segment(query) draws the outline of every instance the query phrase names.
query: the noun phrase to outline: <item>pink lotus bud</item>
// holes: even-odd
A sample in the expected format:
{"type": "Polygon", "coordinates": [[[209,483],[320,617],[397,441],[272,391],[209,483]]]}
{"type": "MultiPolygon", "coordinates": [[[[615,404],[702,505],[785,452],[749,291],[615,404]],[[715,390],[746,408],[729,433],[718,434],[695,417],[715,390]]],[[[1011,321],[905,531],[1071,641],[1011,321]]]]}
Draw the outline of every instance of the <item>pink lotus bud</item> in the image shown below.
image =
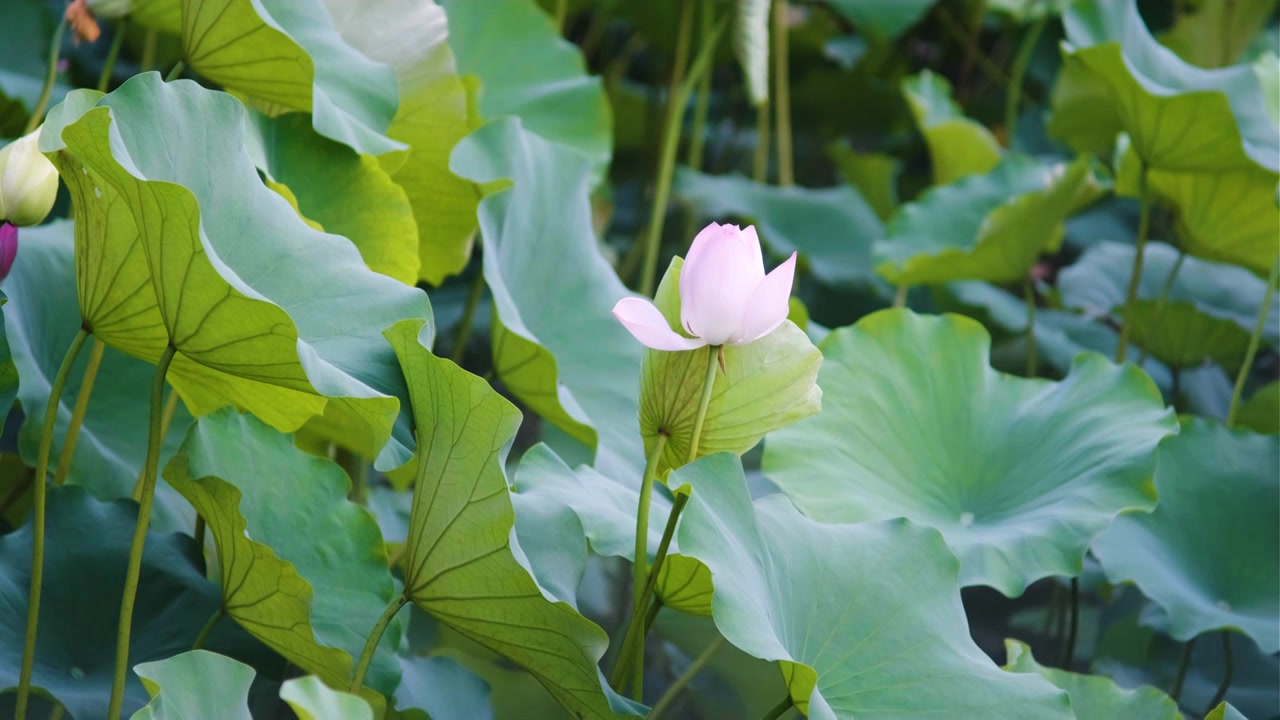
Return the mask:
{"type": "Polygon", "coordinates": [[[3,281],[10,271],[17,253],[18,245],[18,227],[5,222],[0,224],[0,281],[3,281]]]}
{"type": "Polygon", "coordinates": [[[642,298],[625,298],[614,305],[613,314],[642,344],[654,349],[671,351],[692,349],[708,345],[745,345],[767,335],[787,318],[796,257],[795,253],[770,273],[765,275],[760,243],[754,227],[743,228],[712,223],[699,233],[694,240],[680,273],[681,322],[685,331],[693,337],[685,337],[673,331],[656,306],[642,298]]]}

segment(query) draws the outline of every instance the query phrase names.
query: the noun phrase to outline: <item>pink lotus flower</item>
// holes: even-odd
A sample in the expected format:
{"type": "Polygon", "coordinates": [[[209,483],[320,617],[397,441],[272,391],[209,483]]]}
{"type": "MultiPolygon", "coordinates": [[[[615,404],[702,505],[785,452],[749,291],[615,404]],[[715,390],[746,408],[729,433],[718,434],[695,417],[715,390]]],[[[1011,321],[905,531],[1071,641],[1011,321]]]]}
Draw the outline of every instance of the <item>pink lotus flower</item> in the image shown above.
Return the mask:
{"type": "Polygon", "coordinates": [[[794,275],[795,253],[770,273],[765,275],[761,248],[754,226],[741,229],[735,225],[711,223],[696,236],[680,273],[681,323],[690,337],[682,336],[673,330],[655,305],[643,298],[624,298],[611,311],[635,338],[650,348],[667,351],[689,350],[709,345],[745,345],[769,334],[786,320],[794,275]]]}
{"type": "Polygon", "coordinates": [[[7,276],[15,259],[18,248],[18,227],[3,221],[0,225],[0,282],[7,276]]]}

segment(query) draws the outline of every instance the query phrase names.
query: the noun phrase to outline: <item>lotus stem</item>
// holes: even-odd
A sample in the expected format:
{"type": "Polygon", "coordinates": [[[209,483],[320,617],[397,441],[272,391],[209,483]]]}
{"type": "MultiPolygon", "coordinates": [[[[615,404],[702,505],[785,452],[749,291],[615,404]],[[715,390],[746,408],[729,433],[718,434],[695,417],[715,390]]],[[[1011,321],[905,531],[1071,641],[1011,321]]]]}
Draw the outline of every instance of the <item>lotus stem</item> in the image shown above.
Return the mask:
{"type": "Polygon", "coordinates": [[[60,452],[59,462],[54,474],[53,485],[58,486],[63,484],[68,476],[80,432],[105,350],[105,344],[99,339],[95,337],[70,421],[60,452]]]}
{"type": "Polygon", "coordinates": [[[1275,295],[1280,267],[1280,260],[1276,260],[1272,266],[1262,304],[1259,309],[1245,357],[1236,379],[1234,386],[1226,423],[1228,427],[1234,427],[1237,417],[1245,383],[1251,370],[1259,348],[1261,338],[1269,311],[1275,295]]]}
{"type": "MultiPolygon", "coordinates": [[[[68,24],[64,13],[57,26],[51,41],[48,57],[48,64],[41,91],[23,132],[23,135],[31,134],[41,124],[51,96],[53,86],[56,80],[59,58],[62,42],[68,24]]],[[[22,709],[25,713],[25,704],[22,709]]]]}
{"type": "Polygon", "coordinates": [[[96,87],[99,92],[106,93],[109,88],[113,70],[125,38],[129,20],[124,16],[115,25],[113,39],[96,87]]]}
{"type": "Polygon", "coordinates": [[[391,622],[401,609],[410,601],[406,590],[391,602],[375,624],[363,648],[354,670],[350,693],[359,694],[364,686],[364,680],[379,642],[391,622]]]}
{"type": "Polygon", "coordinates": [[[717,636],[690,664],[686,670],[671,684],[653,707],[646,720],[658,720],[677,698],[681,692],[699,672],[703,669],[725,642],[725,637],[717,636]]]}
{"type": "Polygon", "coordinates": [[[789,69],[788,4],[787,0],[773,0],[774,76],[776,125],[779,186],[790,186],[794,184],[794,167],[791,120],[791,108],[789,90],[789,69]]]}
{"type": "Polygon", "coordinates": [[[1035,46],[1047,23],[1048,15],[1047,13],[1033,23],[1023,37],[1018,48],[1011,71],[1010,84],[1006,91],[1004,115],[1007,147],[1011,148],[1015,146],[1019,103],[1026,72],[1035,46]]]}
{"type": "Polygon", "coordinates": [[[1141,201],[1139,227],[1137,232],[1135,253],[1131,275],[1126,297],[1125,309],[1116,354],[1115,363],[1120,364],[1124,363],[1132,329],[1132,315],[1136,305],[1138,288],[1143,268],[1144,253],[1150,222],[1150,211],[1151,201],[1147,186],[1147,165],[1143,159],[1139,182],[1141,201]]]}

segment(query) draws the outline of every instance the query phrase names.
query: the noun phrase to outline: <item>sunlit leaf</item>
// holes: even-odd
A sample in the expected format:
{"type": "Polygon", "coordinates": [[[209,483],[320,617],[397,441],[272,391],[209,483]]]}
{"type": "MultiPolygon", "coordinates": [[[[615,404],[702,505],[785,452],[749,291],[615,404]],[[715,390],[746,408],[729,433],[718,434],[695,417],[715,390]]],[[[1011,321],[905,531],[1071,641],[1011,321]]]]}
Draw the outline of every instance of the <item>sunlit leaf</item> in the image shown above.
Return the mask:
{"type": "Polygon", "coordinates": [[[1000,146],[992,134],[981,124],[964,116],[958,105],[952,100],[950,83],[943,77],[927,70],[902,81],[902,90],[920,131],[924,136],[932,158],[934,184],[941,185],[950,183],[967,175],[988,173],[1000,162],[1000,146]]]}
{"type": "Polygon", "coordinates": [[[567,604],[548,598],[531,575],[512,533],[515,519],[502,463],[522,419],[518,410],[480,379],[433,355],[419,341],[421,321],[404,321],[387,330],[387,336],[397,353],[409,383],[419,447],[418,468],[405,564],[405,593],[418,606],[464,636],[502,654],[530,672],[570,711],[590,717],[612,717],[596,664],[608,645],[605,633],[567,604]]]}
{"type": "MultiPolygon", "coordinates": [[[[346,499],[351,484],[337,464],[299,451],[289,437],[273,430],[255,418],[226,409],[200,419],[191,428],[180,450],[163,470],[164,479],[186,497],[205,520],[217,550],[223,603],[226,615],[299,667],[340,688],[349,682],[354,657],[360,653],[369,632],[395,592],[376,522],[366,511],[346,499]]],[[[398,684],[398,666],[393,654],[400,632],[394,623],[384,636],[367,678],[367,685],[388,695],[398,684]]]]}
{"type": "Polygon", "coordinates": [[[359,696],[331,689],[316,675],[286,680],[280,691],[280,696],[301,720],[374,720],[374,714],[369,704],[359,696]]]}
{"type": "Polygon", "coordinates": [[[757,226],[763,243],[776,255],[784,257],[798,251],[816,277],[827,283],[867,282],[873,279],[871,244],[884,236],[883,224],[857,190],[846,185],[827,188],[782,187],[757,183],[738,175],[712,176],[680,167],[676,173],[673,189],[677,196],[689,203],[705,218],[718,220],[737,219],[757,226]]]}
{"type": "Polygon", "coordinates": [[[839,13],[855,24],[861,32],[880,41],[891,40],[901,34],[920,19],[937,0],[828,0],[829,4],[839,13]]]}
{"type": "Polygon", "coordinates": [[[344,42],[321,0],[183,0],[182,33],[185,61],[200,75],[264,103],[266,109],[311,111],[316,130],[326,137],[347,145],[362,154],[377,155],[402,149],[401,145],[384,136],[397,108],[398,98],[395,74],[387,65],[371,60],[344,42]]]}
{"type": "Polygon", "coordinates": [[[1160,41],[1187,62],[1205,68],[1225,67],[1234,64],[1248,45],[1274,14],[1275,4],[1266,0],[1194,0],[1180,7],[1172,27],[1160,36],[1160,41]]]}
{"type": "Polygon", "coordinates": [[[1240,408],[1237,420],[1238,424],[1264,434],[1280,434],[1280,382],[1272,382],[1255,391],[1240,408]]]}
{"type": "MultiPolygon", "coordinates": [[[[100,504],[78,487],[54,487],[49,490],[40,629],[33,668],[33,690],[56,697],[77,720],[104,719],[113,676],[120,599],[138,505],[126,500],[100,504]]],[[[143,552],[129,656],[129,666],[165,659],[188,650],[219,603],[218,587],[204,578],[195,545],[185,535],[149,532],[143,552]]],[[[0,688],[7,690],[17,686],[25,635],[32,551],[30,523],[17,531],[0,537],[0,602],[7,610],[0,614],[0,688]]],[[[278,677],[283,661],[231,622],[215,627],[204,647],[252,664],[259,672],[278,677]]],[[[133,672],[126,675],[123,708],[129,714],[148,702],[148,694],[133,672]]]]}
{"type": "Polygon", "coordinates": [[[1210,420],[1187,417],[1180,434],[1162,443],[1154,482],[1160,503],[1151,514],[1123,514],[1092,544],[1111,583],[1132,582],[1166,612],[1171,636],[1184,642],[1211,630],[1234,630],[1248,635],[1267,654],[1280,650],[1280,621],[1273,610],[1280,602],[1280,530],[1272,512],[1280,501],[1280,437],[1230,430],[1210,420]]]}
{"type": "Polygon", "coordinates": [[[289,113],[273,118],[251,112],[249,119],[250,142],[259,142],[263,152],[260,168],[272,182],[285,186],[294,196],[300,214],[320,225],[323,231],[347,237],[354,243],[370,269],[413,286],[419,278],[419,235],[408,197],[373,157],[358,154],[346,146],[319,135],[311,126],[310,117],[300,113],[289,113]]]}
{"type": "Polygon", "coordinates": [[[42,147],[59,167],[83,221],[77,224],[77,279],[80,313],[96,336],[116,348],[154,362],[170,342],[178,351],[167,377],[196,415],[230,404],[251,411],[280,430],[291,431],[318,414],[319,428],[341,428],[340,439],[388,468],[404,463],[412,446],[407,417],[399,412],[404,386],[392,354],[378,333],[399,318],[431,316],[424,293],[367,269],[350,241],[311,230],[279,195],[262,185],[243,143],[244,108],[232,98],[185,81],[166,83],[151,74],[136,76],[107,97],[80,90],[54,110],[41,137],[42,147]],[[182,128],[198,122],[206,130],[196,137],[182,128]]]}
{"type": "MultiPolygon", "coordinates": [[[[1063,16],[1067,39],[1064,48],[1068,63],[1079,62],[1093,74],[1093,81],[1108,87],[1110,102],[1123,128],[1132,139],[1134,149],[1150,168],[1185,171],[1240,170],[1259,167],[1272,172],[1280,171],[1280,135],[1263,104],[1258,79],[1248,65],[1218,70],[1204,70],[1188,64],[1152,38],[1133,0],[1079,0],[1063,16]]],[[[1111,122],[1109,112],[1078,103],[1072,107],[1080,113],[1095,113],[1098,122],[1111,122]]],[[[1081,117],[1076,127],[1084,128],[1090,121],[1081,117]]]]}
{"type": "MultiPolygon", "coordinates": [[[[23,408],[23,422],[18,437],[18,450],[29,466],[34,467],[50,389],[58,369],[82,322],[77,306],[72,222],[64,220],[21,230],[21,250],[3,286],[9,299],[3,308],[7,339],[19,377],[18,398],[23,408]]],[[[130,497],[145,456],[149,418],[148,399],[154,374],[154,366],[107,346],[84,419],[66,483],[82,486],[101,501],[130,497]]],[[[167,487],[159,486],[153,507],[152,528],[160,533],[191,528],[194,516],[187,502],[167,487]]],[[[59,458],[90,354],[83,349],[60,399],[57,422],[51,445],[51,458],[59,458]]],[[[160,456],[163,463],[176,451],[191,417],[179,402],[160,456]]]]}
{"type": "Polygon", "coordinates": [[[892,284],[910,285],[976,278],[996,282],[1022,282],[1041,254],[1055,251],[1062,243],[1064,218],[1099,195],[1103,186],[1088,158],[1081,158],[1068,165],[1046,165],[1025,155],[1010,155],[989,174],[969,176],[951,184],[932,189],[915,202],[903,205],[888,226],[888,238],[875,244],[876,271],[892,284]]]}
{"type": "Polygon", "coordinates": [[[602,180],[612,154],[612,115],[599,78],[588,75],[580,49],[562,38],[552,18],[530,0],[493,0],[481,4],[467,0],[445,0],[442,4],[448,16],[449,44],[455,54],[459,73],[480,78],[478,110],[486,121],[514,114],[525,129],[541,137],[572,148],[584,154],[591,162],[591,186],[602,180]]]}
{"type": "Polygon", "coordinates": [[[1233,707],[1230,703],[1222,702],[1205,716],[1205,720],[1247,720],[1247,718],[1239,711],[1233,707]]]}
{"type": "Polygon", "coordinates": [[[1027,645],[1016,640],[1007,640],[1005,644],[1007,659],[1005,669],[1012,672],[1040,675],[1069,694],[1073,711],[1078,720],[1111,720],[1124,717],[1129,720],[1182,720],[1177,703],[1163,692],[1148,686],[1126,691],[1110,679],[1095,675],[1079,674],[1044,666],[1036,661],[1027,645]]]}
{"type": "Polygon", "coordinates": [[[1094,353],[1077,356],[1067,377],[1059,382],[1006,376],[989,367],[989,336],[977,322],[958,316],[926,317],[898,309],[871,314],[852,327],[835,330],[823,343],[824,363],[819,375],[825,406],[823,413],[771,435],[762,464],[767,475],[809,516],[825,522],[859,522],[899,517],[939,529],[960,559],[963,585],[988,585],[1011,597],[1019,596],[1032,581],[1048,576],[1078,574],[1089,542],[1121,511],[1153,507],[1150,485],[1156,443],[1177,426],[1153,382],[1134,366],[1118,367],[1094,353]]]}
{"type": "Polygon", "coordinates": [[[900,520],[852,525],[825,525],[803,517],[784,497],[773,495],[751,503],[738,459],[723,453],[678,470],[675,475],[694,488],[678,530],[681,551],[707,564],[715,581],[714,619],[727,640],[753,656],[778,662],[793,703],[810,718],[897,717],[904,714],[1017,719],[1072,717],[1066,695],[1041,679],[1001,672],[970,638],[957,585],[957,562],[938,532],[900,520]]]}
{"type": "MultiPolygon", "coordinates": [[[[823,357],[804,332],[786,320],[774,332],[751,343],[723,348],[724,367],[717,372],[698,446],[698,457],[720,452],[743,453],[755,446],[766,434],[820,411],[822,392],[815,383],[823,357]]],[[[641,376],[640,427],[648,456],[661,434],[669,436],[658,464],[658,475],[687,463],[698,406],[702,394],[710,348],[680,352],[647,350],[641,376]]],[[[684,261],[675,257],[663,278],[654,299],[672,328],[680,328],[680,271],[684,261]]]]}
{"type": "Polygon", "coordinates": [[[204,650],[193,650],[162,660],[135,665],[134,669],[152,698],[148,704],[132,716],[132,720],[251,720],[248,702],[249,690],[255,674],[253,668],[230,658],[204,650]]]}
{"type": "Polygon", "coordinates": [[[637,433],[638,383],[618,378],[638,378],[644,350],[609,312],[617,301],[630,294],[598,250],[591,229],[589,195],[591,166],[583,156],[530,133],[515,118],[493,122],[464,139],[450,161],[457,174],[481,184],[509,178],[514,187],[486,196],[479,209],[485,256],[484,274],[494,302],[492,349],[496,375],[521,403],[575,439],[595,449],[595,465],[611,477],[639,479],[643,466],[641,443],[637,433]]]}
{"type": "Polygon", "coordinates": [[[889,221],[899,205],[897,182],[903,166],[899,159],[889,154],[872,152],[859,152],[841,144],[831,144],[828,151],[846,182],[853,186],[865,199],[867,203],[882,221],[889,221]]]}

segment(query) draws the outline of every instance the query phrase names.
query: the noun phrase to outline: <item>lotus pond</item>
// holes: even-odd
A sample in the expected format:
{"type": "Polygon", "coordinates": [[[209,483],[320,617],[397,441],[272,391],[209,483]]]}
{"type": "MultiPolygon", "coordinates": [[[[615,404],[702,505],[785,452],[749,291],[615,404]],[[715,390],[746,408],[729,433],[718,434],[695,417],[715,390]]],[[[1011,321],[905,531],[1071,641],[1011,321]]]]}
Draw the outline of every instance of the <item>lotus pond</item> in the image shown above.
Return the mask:
{"type": "Polygon", "coordinates": [[[22,720],[427,720],[656,719],[1280,720],[1280,5],[1263,0],[0,0],[0,717],[22,720]]]}

